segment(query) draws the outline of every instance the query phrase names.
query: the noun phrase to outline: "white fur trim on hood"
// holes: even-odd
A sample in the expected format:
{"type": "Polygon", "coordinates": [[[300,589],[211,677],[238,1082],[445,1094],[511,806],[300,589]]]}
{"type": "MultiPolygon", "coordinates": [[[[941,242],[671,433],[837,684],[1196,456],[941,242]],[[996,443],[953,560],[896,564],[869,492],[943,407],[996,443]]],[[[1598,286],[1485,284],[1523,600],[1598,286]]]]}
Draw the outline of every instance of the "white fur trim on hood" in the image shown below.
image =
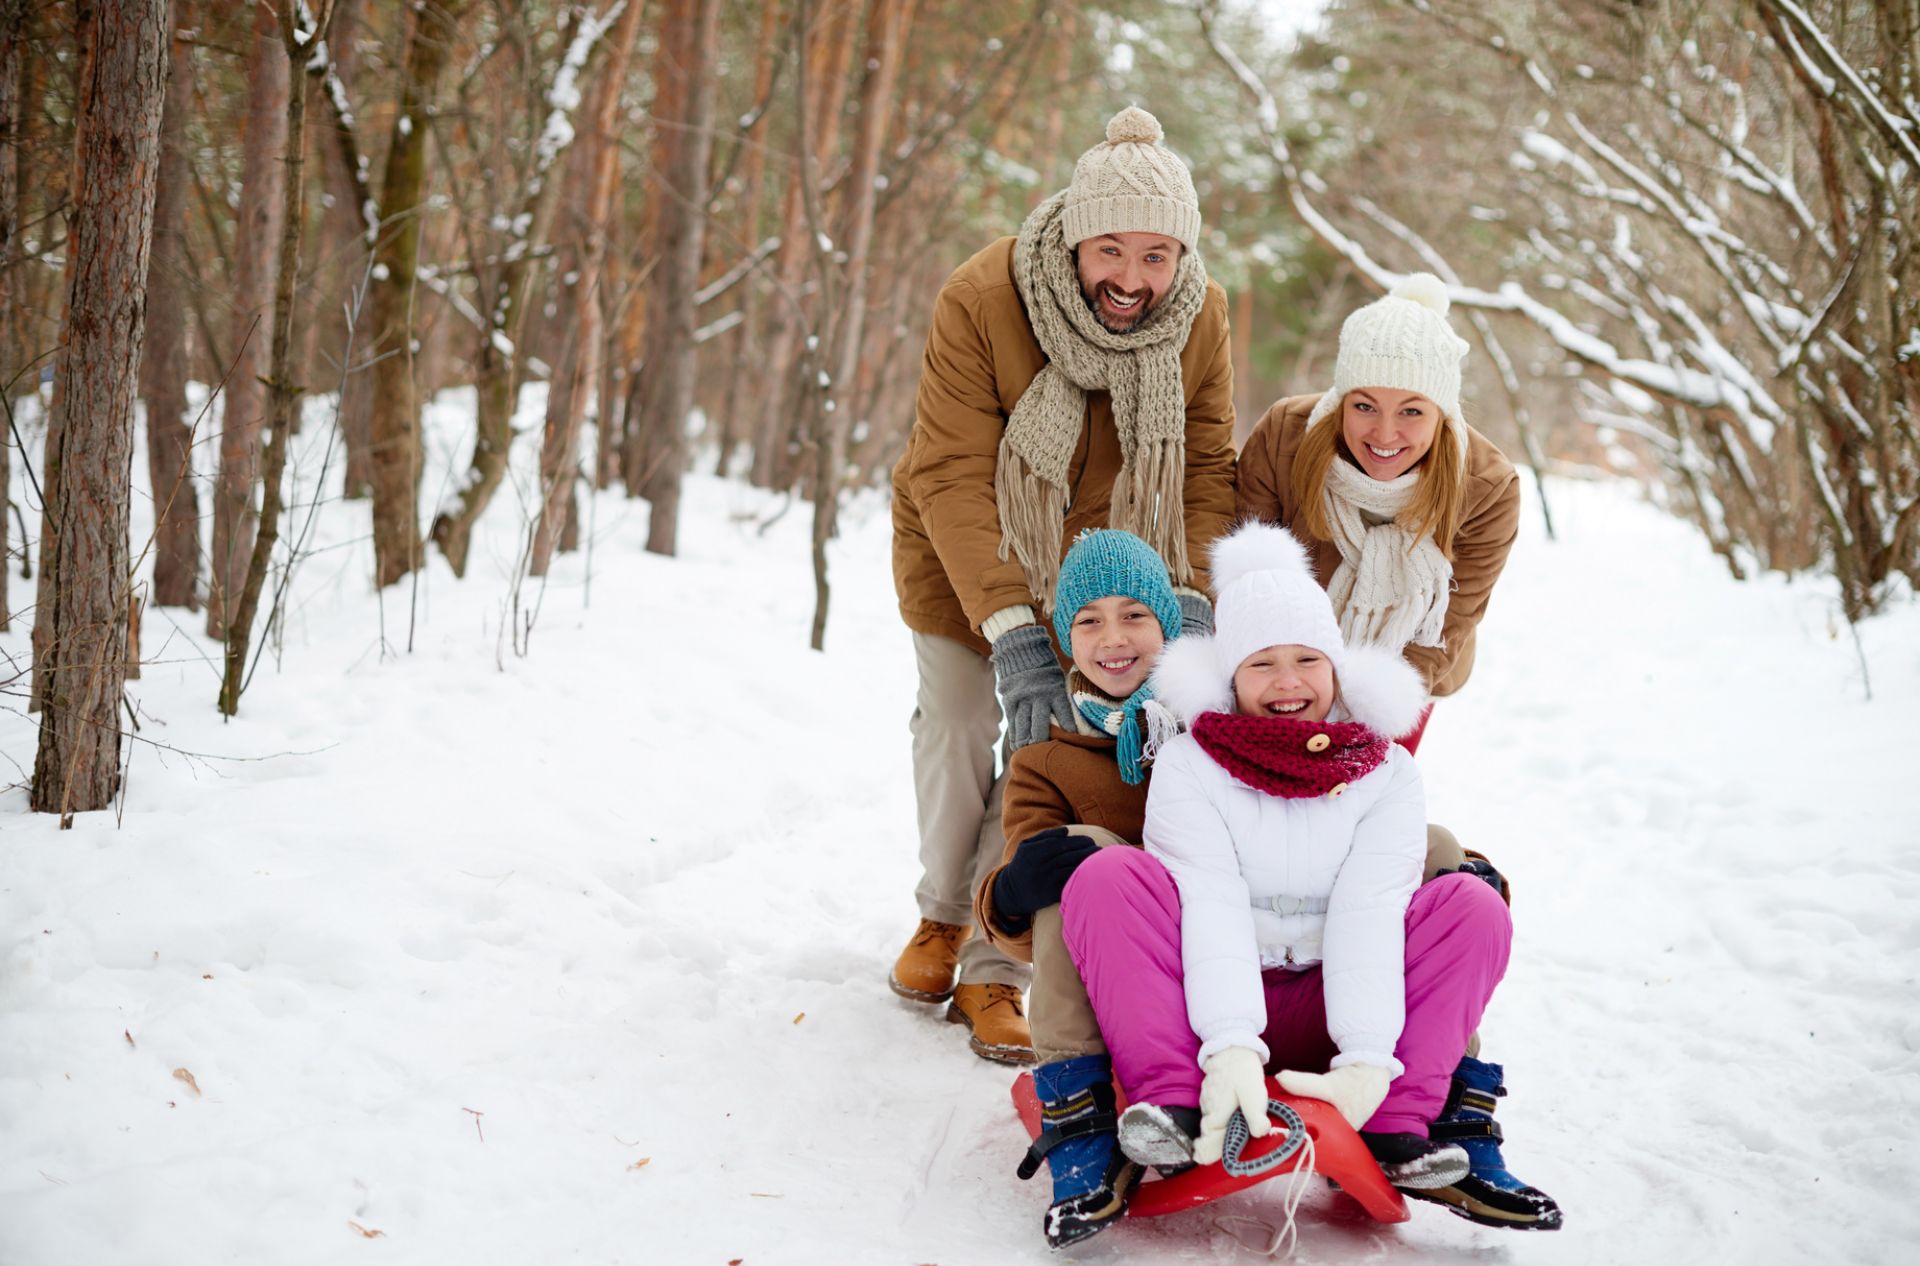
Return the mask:
{"type": "Polygon", "coordinates": [[[1155,699],[1164,705],[1184,726],[1189,726],[1204,711],[1232,711],[1231,668],[1223,671],[1219,665],[1215,640],[1211,635],[1187,634],[1166,644],[1151,674],[1151,686],[1155,699]]]}
{"type": "Polygon", "coordinates": [[[1341,704],[1349,719],[1365,725],[1388,740],[1401,737],[1411,732],[1428,700],[1425,684],[1418,672],[1397,653],[1371,646],[1348,646],[1339,673],[1338,689],[1341,704]]]}

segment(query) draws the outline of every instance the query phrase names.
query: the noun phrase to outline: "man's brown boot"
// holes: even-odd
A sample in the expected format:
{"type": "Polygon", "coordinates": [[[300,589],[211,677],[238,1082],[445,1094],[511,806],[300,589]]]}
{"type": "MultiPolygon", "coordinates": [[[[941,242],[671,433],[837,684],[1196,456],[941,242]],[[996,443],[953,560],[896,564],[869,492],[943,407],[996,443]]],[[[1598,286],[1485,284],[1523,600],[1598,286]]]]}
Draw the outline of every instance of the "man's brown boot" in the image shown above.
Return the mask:
{"type": "Polygon", "coordinates": [[[1035,1063],[1035,1057],[1029,1025],[1024,1013],[1021,991],[1015,986],[997,983],[959,985],[947,1012],[948,1022],[965,1024],[971,1031],[970,1047],[982,1058],[999,1063],[1024,1065],[1035,1063]]]}
{"type": "Polygon", "coordinates": [[[890,974],[889,985],[896,994],[915,1001],[934,1003],[945,1001],[953,995],[957,973],[957,950],[973,931],[968,927],[922,918],[908,946],[900,954],[890,974]]]}

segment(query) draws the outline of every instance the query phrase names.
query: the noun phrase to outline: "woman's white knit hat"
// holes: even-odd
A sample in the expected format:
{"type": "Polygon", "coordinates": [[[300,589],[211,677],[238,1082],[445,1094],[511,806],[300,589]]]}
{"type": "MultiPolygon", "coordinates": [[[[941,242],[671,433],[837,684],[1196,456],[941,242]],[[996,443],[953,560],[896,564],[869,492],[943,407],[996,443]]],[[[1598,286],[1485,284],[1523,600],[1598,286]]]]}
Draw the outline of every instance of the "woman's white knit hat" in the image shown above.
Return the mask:
{"type": "Polygon", "coordinates": [[[1450,303],[1445,284],[1432,273],[1415,273],[1394,286],[1388,295],[1354,311],[1342,325],[1333,386],[1318,400],[1309,416],[1308,427],[1337,412],[1346,394],[1358,388],[1390,388],[1418,393],[1433,401],[1442,412],[1444,424],[1454,429],[1459,451],[1464,459],[1467,437],[1460,404],[1462,364],[1470,345],[1457,335],[1446,318],[1450,303]]]}
{"type": "Polygon", "coordinates": [[[1145,110],[1131,106],[1117,113],[1107,124],[1106,139],[1079,156],[1065,199],[1061,222],[1069,248],[1089,238],[1112,233],[1145,232],[1164,234],[1181,242],[1189,252],[1197,251],[1201,221],[1197,195],[1186,163],[1160,143],[1165,133],[1156,118],[1145,110]]]}

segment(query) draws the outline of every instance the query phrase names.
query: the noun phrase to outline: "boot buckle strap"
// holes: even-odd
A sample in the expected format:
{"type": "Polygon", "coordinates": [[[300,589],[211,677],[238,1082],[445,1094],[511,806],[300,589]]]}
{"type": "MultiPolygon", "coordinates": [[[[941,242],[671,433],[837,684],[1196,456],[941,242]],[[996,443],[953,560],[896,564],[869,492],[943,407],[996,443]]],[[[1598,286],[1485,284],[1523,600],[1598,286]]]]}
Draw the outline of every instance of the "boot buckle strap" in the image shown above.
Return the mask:
{"type": "Polygon", "coordinates": [[[1036,1173],[1048,1153],[1061,1144],[1073,1139],[1101,1133],[1114,1133],[1117,1129],[1117,1115],[1109,1111],[1089,1114],[1043,1130],[1035,1139],[1027,1151],[1016,1171],[1019,1179],[1028,1180],[1036,1173]]]}
{"type": "Polygon", "coordinates": [[[1478,1138],[1490,1138],[1498,1142],[1504,1142],[1504,1134],[1500,1122],[1491,1118],[1458,1118],[1433,1122],[1429,1127],[1429,1137],[1436,1140],[1454,1140],[1478,1138]]]}

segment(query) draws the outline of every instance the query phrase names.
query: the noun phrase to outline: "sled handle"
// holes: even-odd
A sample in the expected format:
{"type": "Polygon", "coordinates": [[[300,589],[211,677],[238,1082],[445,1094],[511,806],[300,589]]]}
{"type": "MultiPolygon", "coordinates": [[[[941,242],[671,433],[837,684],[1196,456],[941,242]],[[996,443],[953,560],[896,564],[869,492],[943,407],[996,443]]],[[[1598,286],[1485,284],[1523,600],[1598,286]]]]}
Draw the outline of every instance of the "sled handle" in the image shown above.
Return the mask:
{"type": "Polygon", "coordinates": [[[1250,1139],[1250,1127],[1243,1113],[1236,1108],[1227,1124],[1221,1164],[1227,1174],[1236,1177],[1250,1177],[1266,1174],[1282,1166],[1298,1152],[1305,1143],[1307,1136],[1304,1121],[1293,1108],[1277,1099],[1269,1099],[1266,1112],[1286,1130],[1286,1139],[1271,1152],[1250,1160],[1242,1160],[1242,1154],[1250,1139]]]}

